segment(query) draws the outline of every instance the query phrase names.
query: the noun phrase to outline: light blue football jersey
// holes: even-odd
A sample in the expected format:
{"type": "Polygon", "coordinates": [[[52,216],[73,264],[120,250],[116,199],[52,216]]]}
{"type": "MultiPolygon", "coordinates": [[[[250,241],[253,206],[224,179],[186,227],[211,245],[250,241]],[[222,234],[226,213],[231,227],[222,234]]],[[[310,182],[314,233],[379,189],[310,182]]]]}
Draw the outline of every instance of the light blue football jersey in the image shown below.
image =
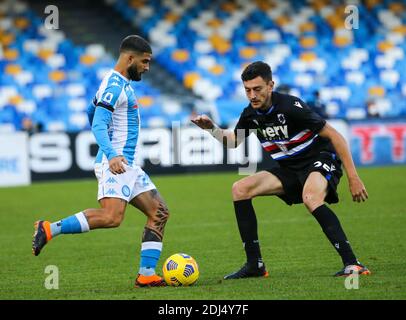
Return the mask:
{"type": "MultiPolygon", "coordinates": [[[[127,160],[130,166],[136,166],[137,145],[140,128],[140,119],[137,101],[134,91],[130,84],[130,81],[118,72],[112,69],[106,75],[103,79],[93,101],[94,105],[105,108],[112,111],[112,118],[108,128],[108,133],[112,147],[116,151],[118,155],[123,155],[127,160]]],[[[94,163],[108,163],[108,159],[100,147],[94,163]]]]}

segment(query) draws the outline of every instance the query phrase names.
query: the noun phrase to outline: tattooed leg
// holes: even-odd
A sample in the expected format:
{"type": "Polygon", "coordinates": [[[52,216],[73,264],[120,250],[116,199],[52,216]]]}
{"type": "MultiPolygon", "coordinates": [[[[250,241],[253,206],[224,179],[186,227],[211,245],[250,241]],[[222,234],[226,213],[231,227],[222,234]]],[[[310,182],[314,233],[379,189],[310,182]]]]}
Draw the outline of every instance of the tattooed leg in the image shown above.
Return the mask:
{"type": "Polygon", "coordinates": [[[168,208],[156,189],[146,192],[139,195],[130,202],[133,205],[143,212],[147,217],[147,222],[144,229],[141,247],[139,275],[137,279],[138,282],[149,281],[152,283],[157,283],[159,286],[164,281],[161,277],[157,277],[155,271],[162,249],[162,240],[165,226],[169,216],[168,208]]]}
{"type": "Polygon", "coordinates": [[[167,221],[169,217],[169,211],[167,206],[165,202],[159,193],[156,189],[150,191],[142,193],[131,201],[130,203],[143,212],[147,217],[147,221],[144,232],[143,237],[143,241],[162,241],[165,226],[167,221]],[[144,240],[145,237],[149,238],[153,238],[155,240],[144,240]]]}

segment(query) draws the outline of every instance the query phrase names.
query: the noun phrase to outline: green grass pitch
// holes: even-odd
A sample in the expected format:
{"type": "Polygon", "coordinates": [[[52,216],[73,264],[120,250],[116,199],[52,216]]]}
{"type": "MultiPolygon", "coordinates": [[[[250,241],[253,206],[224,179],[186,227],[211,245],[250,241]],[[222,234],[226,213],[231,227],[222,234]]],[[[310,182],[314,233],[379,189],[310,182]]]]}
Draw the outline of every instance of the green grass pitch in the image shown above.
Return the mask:
{"type": "Polygon", "coordinates": [[[406,201],[405,190],[406,166],[380,168],[361,168],[359,172],[367,187],[370,197],[366,203],[353,203],[350,199],[346,178],[342,179],[339,189],[341,203],[331,206],[339,218],[359,259],[371,269],[373,275],[359,278],[359,289],[347,290],[344,285],[344,279],[331,277],[341,266],[341,261],[312,216],[300,205],[289,207],[276,197],[262,197],[254,200],[259,226],[259,234],[263,257],[270,274],[269,278],[222,281],[223,276],[241,266],[245,258],[235,219],[231,197],[231,184],[241,177],[234,173],[220,174],[201,174],[152,177],[171,210],[171,216],[166,228],[163,251],[158,268],[159,273],[163,262],[172,253],[184,252],[193,256],[198,262],[201,275],[196,285],[192,287],[134,288],[133,283],[138,267],[141,235],[145,221],[144,216],[131,206],[127,210],[125,220],[119,228],[98,230],[79,235],[61,235],[53,240],[37,258],[31,254],[31,241],[34,220],[43,218],[54,221],[90,207],[99,207],[95,199],[97,190],[96,180],[90,180],[48,183],[37,183],[32,186],[0,189],[0,251],[0,299],[202,299],[206,300],[219,299],[406,299],[406,201]],[[59,290],[47,290],[44,285],[47,275],[44,270],[50,264],[59,268],[59,290]]]}

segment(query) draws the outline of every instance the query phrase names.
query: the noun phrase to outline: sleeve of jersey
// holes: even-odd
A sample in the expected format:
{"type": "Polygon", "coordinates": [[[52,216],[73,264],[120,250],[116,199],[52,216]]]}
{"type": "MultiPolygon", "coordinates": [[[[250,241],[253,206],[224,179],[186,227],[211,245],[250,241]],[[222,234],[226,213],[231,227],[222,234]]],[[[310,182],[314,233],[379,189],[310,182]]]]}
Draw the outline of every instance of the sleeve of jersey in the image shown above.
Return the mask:
{"type": "Polygon", "coordinates": [[[90,126],[92,126],[92,124],[96,107],[96,98],[94,98],[92,102],[88,105],[87,110],[87,114],[90,126]]]}
{"type": "Polygon", "coordinates": [[[242,136],[242,131],[243,133],[245,138],[249,136],[250,132],[250,128],[251,129],[245,118],[245,112],[243,112],[240,117],[234,129],[234,133],[236,137],[242,136]]]}
{"type": "Polygon", "coordinates": [[[96,103],[96,106],[104,108],[112,112],[114,112],[122,90],[121,86],[113,82],[108,85],[105,89],[101,96],[100,100],[96,103]]]}
{"type": "Polygon", "coordinates": [[[106,156],[108,160],[110,160],[118,155],[116,151],[113,148],[110,141],[108,133],[108,126],[111,120],[112,116],[112,112],[104,108],[97,107],[94,114],[92,126],[92,131],[96,139],[97,143],[103,152],[106,156]]]}
{"type": "Polygon", "coordinates": [[[291,116],[299,123],[306,128],[310,130],[315,133],[317,133],[326,125],[326,120],[321,117],[315,112],[305,103],[301,99],[296,99],[291,109],[291,116]]]}

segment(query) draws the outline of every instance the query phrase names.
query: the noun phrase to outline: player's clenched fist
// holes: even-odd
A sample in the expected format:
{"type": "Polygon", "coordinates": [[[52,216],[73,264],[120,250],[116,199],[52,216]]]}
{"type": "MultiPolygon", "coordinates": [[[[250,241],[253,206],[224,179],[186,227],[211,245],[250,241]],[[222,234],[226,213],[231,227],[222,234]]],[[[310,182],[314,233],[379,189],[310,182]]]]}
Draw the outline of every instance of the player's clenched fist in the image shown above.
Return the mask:
{"type": "Polygon", "coordinates": [[[109,165],[110,171],[114,174],[118,174],[123,173],[126,171],[124,167],[124,163],[127,164],[129,164],[128,163],[125,157],[121,156],[118,156],[113,158],[109,161],[109,165]]]}
{"type": "Polygon", "coordinates": [[[192,122],[198,126],[203,129],[213,129],[214,125],[212,120],[206,115],[200,115],[191,120],[191,122],[192,122]]]}

